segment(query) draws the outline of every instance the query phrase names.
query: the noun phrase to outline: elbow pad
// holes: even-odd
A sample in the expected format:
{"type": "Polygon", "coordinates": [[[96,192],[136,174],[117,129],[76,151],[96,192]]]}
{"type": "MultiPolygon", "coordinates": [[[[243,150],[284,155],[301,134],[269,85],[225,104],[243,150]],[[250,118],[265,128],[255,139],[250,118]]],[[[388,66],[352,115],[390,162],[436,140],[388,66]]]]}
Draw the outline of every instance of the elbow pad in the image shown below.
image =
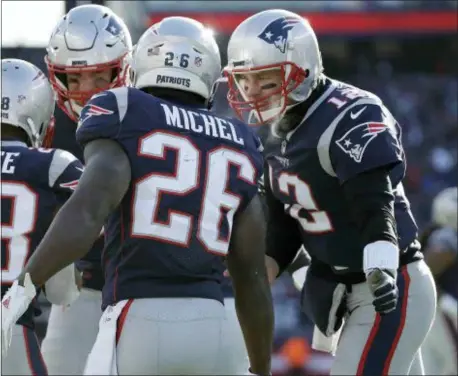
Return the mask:
{"type": "Polygon", "coordinates": [[[59,305],[68,305],[72,303],[79,297],[80,291],[77,285],[75,277],[75,268],[74,264],[70,264],[50,278],[45,284],[44,289],[45,294],[47,298],[52,304],[59,305]]]}

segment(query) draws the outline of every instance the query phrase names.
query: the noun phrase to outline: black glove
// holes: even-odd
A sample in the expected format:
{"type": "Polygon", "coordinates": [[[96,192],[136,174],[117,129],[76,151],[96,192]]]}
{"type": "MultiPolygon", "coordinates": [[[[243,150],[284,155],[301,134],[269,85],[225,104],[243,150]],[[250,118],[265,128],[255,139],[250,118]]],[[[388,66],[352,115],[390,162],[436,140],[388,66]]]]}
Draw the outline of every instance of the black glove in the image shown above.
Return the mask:
{"type": "Polygon", "coordinates": [[[396,309],[398,298],[398,290],[396,282],[396,271],[384,269],[374,269],[367,274],[366,279],[370,290],[374,298],[373,302],[376,312],[382,314],[386,314],[396,309]]]}

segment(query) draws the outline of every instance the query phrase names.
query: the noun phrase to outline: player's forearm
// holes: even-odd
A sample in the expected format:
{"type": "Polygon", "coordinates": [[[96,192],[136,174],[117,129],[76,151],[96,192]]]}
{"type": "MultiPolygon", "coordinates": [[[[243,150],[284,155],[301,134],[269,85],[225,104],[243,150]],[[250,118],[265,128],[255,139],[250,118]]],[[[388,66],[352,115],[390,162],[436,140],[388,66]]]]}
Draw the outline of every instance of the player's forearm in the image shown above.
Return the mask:
{"type": "Polygon", "coordinates": [[[350,205],[351,215],[359,230],[363,244],[367,244],[378,241],[386,241],[398,246],[398,240],[395,216],[394,211],[394,197],[390,179],[388,175],[388,170],[384,168],[379,168],[360,175],[346,182],[343,186],[345,195],[350,205]]]}
{"type": "Polygon", "coordinates": [[[29,260],[22,274],[29,273],[35,285],[39,286],[43,284],[56,273],[68,265],[84,256],[89,250],[98,237],[104,221],[103,215],[94,215],[93,210],[89,211],[79,207],[80,203],[76,200],[70,199],[62,208],[56,216],[45,236],[29,260]]]}
{"type": "Polygon", "coordinates": [[[235,302],[238,316],[244,336],[248,352],[253,373],[266,374],[270,373],[270,364],[272,348],[274,321],[272,298],[269,284],[265,270],[256,273],[240,270],[235,271],[237,265],[232,267],[229,261],[229,269],[232,274],[235,302]]]}
{"type": "Polygon", "coordinates": [[[364,244],[363,255],[363,268],[366,273],[370,270],[376,268],[392,270],[397,270],[399,263],[399,252],[397,228],[394,211],[394,197],[388,168],[379,168],[359,175],[344,184],[344,191],[351,208],[352,215],[360,234],[362,244],[364,244]]]}

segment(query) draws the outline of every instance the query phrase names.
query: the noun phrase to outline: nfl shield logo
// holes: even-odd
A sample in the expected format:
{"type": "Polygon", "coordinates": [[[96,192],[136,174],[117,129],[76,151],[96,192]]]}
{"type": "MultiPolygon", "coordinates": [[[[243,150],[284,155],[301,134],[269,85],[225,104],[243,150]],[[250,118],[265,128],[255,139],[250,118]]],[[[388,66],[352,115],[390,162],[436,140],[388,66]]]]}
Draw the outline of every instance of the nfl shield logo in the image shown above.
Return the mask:
{"type": "Polygon", "coordinates": [[[154,46],[156,47],[149,48],[147,51],[147,56],[155,56],[159,55],[160,49],[158,46],[154,46]]]}
{"type": "Polygon", "coordinates": [[[202,63],[202,58],[200,57],[196,57],[194,61],[194,64],[198,67],[200,67],[202,63]]]}

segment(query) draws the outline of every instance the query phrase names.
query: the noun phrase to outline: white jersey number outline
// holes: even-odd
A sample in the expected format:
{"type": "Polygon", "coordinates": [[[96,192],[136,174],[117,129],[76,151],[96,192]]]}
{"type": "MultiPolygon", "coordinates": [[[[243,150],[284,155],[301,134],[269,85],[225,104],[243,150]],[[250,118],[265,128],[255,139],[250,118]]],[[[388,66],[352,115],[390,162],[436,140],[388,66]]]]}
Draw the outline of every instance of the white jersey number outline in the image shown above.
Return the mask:
{"type": "Polygon", "coordinates": [[[25,265],[30,252],[30,241],[29,234],[34,231],[37,219],[38,195],[24,183],[16,182],[2,182],[1,187],[1,199],[12,199],[12,204],[9,222],[5,223],[2,217],[1,232],[1,239],[6,241],[5,254],[1,256],[7,258],[1,263],[5,265],[2,269],[1,279],[2,283],[12,283],[19,275],[25,265]]]}
{"type": "Polygon", "coordinates": [[[139,142],[139,155],[150,158],[161,160],[166,160],[167,149],[176,151],[175,173],[153,173],[136,182],[134,189],[132,215],[131,233],[133,237],[148,238],[181,246],[185,248],[189,246],[192,234],[196,234],[199,240],[208,252],[224,255],[228,252],[230,238],[233,222],[233,218],[241,202],[240,196],[228,191],[228,182],[231,165],[238,169],[238,179],[243,180],[252,185],[256,185],[256,169],[248,156],[238,151],[224,146],[216,148],[209,152],[206,158],[205,171],[202,170],[203,163],[201,150],[189,139],[183,136],[162,131],[155,131],[142,138],[139,142]],[[200,215],[197,220],[190,214],[174,208],[168,209],[167,220],[163,221],[158,220],[157,215],[162,195],[170,195],[181,196],[189,195],[200,187],[200,177],[204,173],[203,195],[201,201],[200,215]],[[228,225],[228,237],[224,239],[220,237],[219,227],[225,215],[228,225]]]}
{"type": "Polygon", "coordinates": [[[319,210],[309,185],[296,175],[282,172],[278,178],[278,187],[281,192],[286,195],[291,196],[290,187],[292,188],[292,195],[296,203],[289,207],[289,214],[299,222],[305,232],[316,234],[325,233],[333,231],[333,227],[330,219],[326,211],[319,210]],[[305,209],[311,217],[311,220],[300,216],[300,209],[305,209]]]}

